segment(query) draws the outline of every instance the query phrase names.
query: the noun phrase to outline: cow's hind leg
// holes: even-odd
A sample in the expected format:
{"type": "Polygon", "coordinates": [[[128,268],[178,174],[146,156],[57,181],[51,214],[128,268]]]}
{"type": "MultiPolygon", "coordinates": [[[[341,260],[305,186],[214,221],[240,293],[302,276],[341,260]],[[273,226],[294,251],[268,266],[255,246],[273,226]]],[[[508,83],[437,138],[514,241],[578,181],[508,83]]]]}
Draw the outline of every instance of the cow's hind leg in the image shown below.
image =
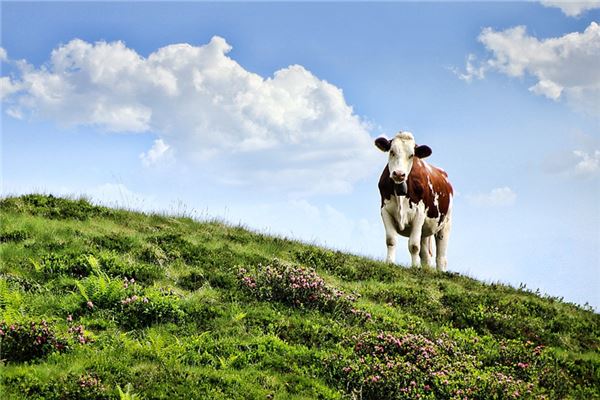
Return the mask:
{"type": "Polygon", "coordinates": [[[436,246],[436,267],[438,271],[446,271],[447,266],[447,262],[446,253],[451,227],[451,221],[449,218],[440,231],[435,234],[436,246]]]}
{"type": "Polygon", "coordinates": [[[431,246],[432,246],[431,236],[421,236],[421,246],[419,254],[421,259],[421,264],[425,266],[432,266],[432,250],[431,246]]]}

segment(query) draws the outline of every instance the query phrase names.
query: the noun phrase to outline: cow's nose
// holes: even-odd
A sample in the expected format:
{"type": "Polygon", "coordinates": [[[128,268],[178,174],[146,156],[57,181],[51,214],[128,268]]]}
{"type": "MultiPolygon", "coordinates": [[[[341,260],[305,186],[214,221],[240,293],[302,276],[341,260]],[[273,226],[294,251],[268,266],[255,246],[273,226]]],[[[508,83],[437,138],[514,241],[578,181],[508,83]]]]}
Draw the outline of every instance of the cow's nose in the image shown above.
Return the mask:
{"type": "Polygon", "coordinates": [[[393,171],[392,176],[394,179],[399,180],[401,181],[405,179],[406,175],[404,172],[397,171],[393,171]]]}

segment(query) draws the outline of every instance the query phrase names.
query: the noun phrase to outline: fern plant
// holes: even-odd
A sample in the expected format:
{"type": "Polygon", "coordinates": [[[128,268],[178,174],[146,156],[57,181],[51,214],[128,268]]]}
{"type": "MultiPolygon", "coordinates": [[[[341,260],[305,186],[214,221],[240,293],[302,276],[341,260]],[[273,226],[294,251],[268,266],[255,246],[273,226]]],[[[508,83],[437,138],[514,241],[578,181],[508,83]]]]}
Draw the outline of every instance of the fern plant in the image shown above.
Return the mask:
{"type": "Polygon", "coordinates": [[[96,275],[90,276],[76,283],[78,289],[83,299],[87,304],[89,308],[97,307],[104,308],[112,308],[119,304],[120,300],[126,295],[126,290],[121,280],[109,277],[106,273],[99,271],[96,275]]]}
{"type": "Polygon", "coordinates": [[[0,279],[0,319],[6,321],[10,321],[17,320],[20,315],[20,310],[23,303],[23,297],[20,291],[11,289],[9,282],[5,279],[0,279]]]}

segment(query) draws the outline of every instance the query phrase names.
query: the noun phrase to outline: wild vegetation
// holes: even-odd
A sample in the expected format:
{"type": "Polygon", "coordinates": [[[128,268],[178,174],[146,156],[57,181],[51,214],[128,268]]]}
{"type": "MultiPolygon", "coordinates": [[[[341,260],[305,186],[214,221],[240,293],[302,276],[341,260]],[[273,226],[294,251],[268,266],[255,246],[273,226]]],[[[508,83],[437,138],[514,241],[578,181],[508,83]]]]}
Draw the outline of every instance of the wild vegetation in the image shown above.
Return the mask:
{"type": "Polygon", "coordinates": [[[456,274],[394,266],[277,237],[267,236],[216,221],[198,222],[184,216],[151,215],[96,206],[85,200],[70,200],[41,194],[0,199],[0,392],[2,399],[153,399],[158,398],[209,399],[600,399],[600,316],[589,309],[535,293],[523,287],[517,289],[501,284],[487,284],[456,274]]]}

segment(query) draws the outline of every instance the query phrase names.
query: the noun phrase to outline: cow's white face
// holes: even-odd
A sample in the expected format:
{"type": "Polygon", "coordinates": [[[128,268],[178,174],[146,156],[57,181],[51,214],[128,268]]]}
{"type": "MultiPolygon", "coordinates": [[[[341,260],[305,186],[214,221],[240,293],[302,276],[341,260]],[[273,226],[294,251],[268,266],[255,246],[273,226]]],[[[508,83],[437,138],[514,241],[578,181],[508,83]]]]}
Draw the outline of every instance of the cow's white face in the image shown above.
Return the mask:
{"type": "Polygon", "coordinates": [[[414,138],[410,132],[400,132],[391,140],[384,138],[380,138],[376,139],[375,143],[378,148],[385,152],[389,152],[388,167],[390,174],[390,178],[396,183],[402,183],[407,179],[412,169],[414,157],[425,158],[431,154],[431,149],[427,146],[416,146],[414,138]]]}

